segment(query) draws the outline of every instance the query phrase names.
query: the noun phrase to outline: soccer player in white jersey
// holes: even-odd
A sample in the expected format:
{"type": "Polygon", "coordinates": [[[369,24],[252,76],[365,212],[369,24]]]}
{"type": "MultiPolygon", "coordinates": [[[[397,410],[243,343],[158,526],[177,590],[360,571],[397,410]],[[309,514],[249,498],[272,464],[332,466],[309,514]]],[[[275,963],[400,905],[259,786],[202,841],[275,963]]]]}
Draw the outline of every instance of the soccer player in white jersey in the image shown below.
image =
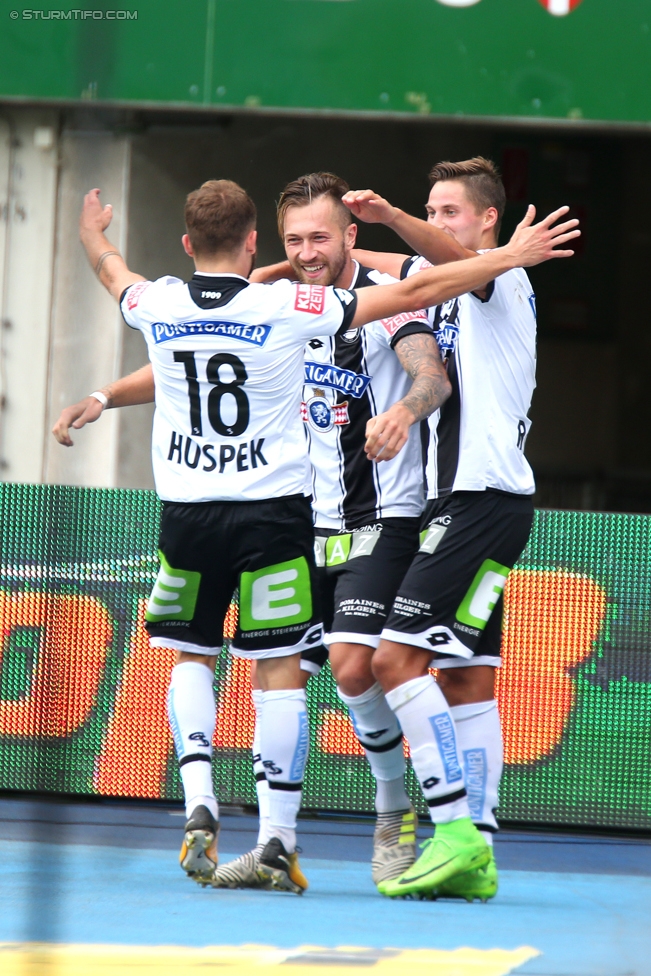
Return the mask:
{"type": "MultiPolygon", "coordinates": [[[[218,809],[209,772],[215,716],[212,682],[215,658],[222,646],[222,622],[234,588],[240,586],[240,620],[230,652],[256,661],[262,690],[260,750],[270,787],[270,838],[260,859],[259,875],[278,887],[301,893],[307,885],[296,860],[295,831],[309,737],[299,662],[301,649],[322,640],[309,503],[305,495],[308,461],[300,414],[304,344],[316,337],[347,333],[368,323],[449,299],[514,267],[572,253],[553,250],[574,236],[571,222],[552,228],[562,209],[532,228],[532,209],[506,248],[440,269],[427,270],[400,283],[358,292],[282,281],[266,286],[247,282],[256,252],[255,207],[236,183],[209,181],[187,198],[185,248],[198,269],[189,284],[167,276],[150,283],[131,271],[103,234],[111,219],[111,207],[102,208],[97,189],[86,196],[79,228],[90,262],[111,294],[119,301],[127,323],[143,332],[154,371],[156,405],[152,449],[157,490],[164,502],[160,548],[161,570],[149,602],[147,626],[152,644],[176,647],[178,655],[170,686],[169,711],[186,799],[187,824],[180,862],[189,875],[202,882],[211,881],[217,862],[218,809]]],[[[485,843],[478,833],[468,841],[468,856],[482,859],[485,843]]],[[[387,428],[372,449],[377,454],[394,436],[387,428]]]]}
{"type": "MultiPolygon", "coordinates": [[[[402,578],[417,549],[420,516],[424,502],[419,422],[445,401],[450,387],[425,313],[399,315],[335,337],[322,336],[307,343],[302,411],[312,467],[311,492],[327,647],[340,698],[350,709],[355,729],[376,778],[376,825],[371,872],[376,883],[399,875],[414,861],[417,817],[404,788],[405,767],[402,734],[371,671],[371,657],[402,578]],[[365,454],[366,427],[372,421],[376,434],[391,431],[389,445],[373,460],[365,454]]],[[[364,268],[352,258],[357,228],[341,199],[350,187],[341,178],[324,172],[305,175],[287,185],[278,203],[278,225],[289,263],[255,272],[258,280],[283,273],[303,282],[357,289],[394,282],[395,278],[364,268]]],[[[229,883],[250,861],[250,855],[217,871],[217,878],[229,883]]],[[[302,667],[315,673],[326,658],[322,648],[302,654],[302,667]]],[[[438,251],[443,262],[460,255],[461,248],[441,233],[438,251]]],[[[265,807],[266,783],[260,767],[256,771],[261,812],[265,807]]]]}
{"type": "MultiPolygon", "coordinates": [[[[415,860],[417,817],[404,786],[405,765],[402,733],[371,671],[371,657],[401,581],[416,552],[424,500],[419,422],[441,406],[451,389],[425,312],[401,314],[334,337],[326,335],[310,340],[305,349],[305,385],[301,407],[312,468],[311,491],[316,530],[316,553],[327,646],[331,645],[331,661],[340,696],[352,714],[355,729],[376,778],[376,823],[372,872],[375,883],[399,876],[415,860]],[[366,427],[374,419],[376,437],[381,429],[391,433],[390,442],[374,462],[365,453],[366,427]]],[[[360,266],[352,257],[357,228],[341,199],[350,187],[340,177],[324,172],[305,175],[285,186],[278,205],[278,226],[290,264],[255,271],[255,281],[286,275],[305,284],[332,285],[349,289],[394,283],[397,279],[360,266]]],[[[258,887],[257,861],[268,838],[269,780],[259,748],[259,725],[255,726],[253,758],[261,822],[257,847],[215,871],[214,885],[258,887]]],[[[150,366],[117,382],[107,393],[121,405],[153,399],[153,377],[150,366]]],[[[305,679],[318,672],[329,654],[323,644],[301,651],[301,666],[305,679]]],[[[441,232],[437,255],[441,263],[463,256],[461,247],[441,232]]],[[[256,714],[261,708],[262,689],[252,690],[256,714]]]]}
{"type": "MultiPolygon", "coordinates": [[[[445,879],[465,826],[460,816],[469,814],[490,844],[497,825],[495,814],[503,762],[500,722],[494,694],[494,672],[500,664],[502,593],[509,572],[525,546],[532,525],[534,480],[523,450],[530,424],[528,413],[535,382],[535,298],[524,270],[514,269],[484,286],[429,311],[452,386],[452,396],[430,420],[426,450],[427,501],[422,545],[399,590],[372,665],[410,744],[413,765],[436,826],[434,839],[418,862],[401,877],[379,887],[386,895],[417,893],[489,898],[498,890],[494,857],[485,866],[445,879]],[[430,665],[439,669],[438,688],[427,672],[430,665]],[[455,732],[462,770],[453,747],[455,732]],[[437,865],[448,862],[442,873],[437,865]]],[[[367,256],[368,260],[403,277],[437,262],[437,230],[449,233],[471,254],[496,247],[505,201],[504,187],[493,163],[480,157],[460,163],[440,163],[432,170],[426,222],[404,214],[368,190],[345,198],[356,216],[390,225],[423,257],[407,258],[403,255],[367,256]]]]}

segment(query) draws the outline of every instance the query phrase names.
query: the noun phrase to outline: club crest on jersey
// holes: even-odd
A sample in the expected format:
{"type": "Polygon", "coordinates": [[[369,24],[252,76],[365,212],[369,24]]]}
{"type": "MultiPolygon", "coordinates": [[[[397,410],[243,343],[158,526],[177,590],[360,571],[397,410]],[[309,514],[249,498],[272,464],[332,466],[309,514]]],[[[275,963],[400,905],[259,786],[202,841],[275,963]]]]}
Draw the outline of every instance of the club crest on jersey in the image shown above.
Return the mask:
{"type": "Polygon", "coordinates": [[[309,361],[305,361],[305,382],[310,384],[337,390],[344,394],[348,394],[357,399],[361,398],[371,381],[371,377],[362,373],[357,373],[351,370],[327,364],[309,361]]]}
{"type": "Polygon", "coordinates": [[[436,308],[433,327],[441,355],[444,362],[455,351],[459,334],[459,303],[457,298],[436,308]]]}
{"type": "Polygon", "coordinates": [[[202,335],[219,336],[236,339],[260,347],[264,345],[271,331],[271,325],[248,325],[212,320],[214,321],[199,321],[180,323],[167,323],[157,322],[152,324],[152,331],[157,344],[188,336],[202,335]]]}
{"type": "Polygon", "coordinates": [[[294,308],[298,311],[307,312],[314,314],[322,314],[325,306],[325,287],[320,285],[296,284],[296,295],[294,308]]]}
{"type": "Polygon", "coordinates": [[[336,426],[349,424],[348,405],[347,401],[337,404],[330,404],[323,395],[316,395],[308,400],[301,403],[301,418],[314,429],[322,433],[328,432],[336,426]]]}
{"type": "Polygon", "coordinates": [[[347,343],[354,343],[359,337],[360,333],[360,329],[356,328],[346,332],[341,335],[342,340],[347,343]]]}

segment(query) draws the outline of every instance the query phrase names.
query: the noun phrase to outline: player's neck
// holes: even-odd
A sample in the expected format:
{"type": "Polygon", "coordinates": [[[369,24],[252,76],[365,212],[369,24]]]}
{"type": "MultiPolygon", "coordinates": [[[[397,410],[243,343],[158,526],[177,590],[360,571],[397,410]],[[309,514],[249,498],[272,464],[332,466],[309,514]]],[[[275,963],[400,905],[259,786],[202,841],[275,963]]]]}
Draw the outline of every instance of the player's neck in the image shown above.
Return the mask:
{"type": "Polygon", "coordinates": [[[341,272],[333,283],[333,286],[348,289],[351,287],[356,273],[356,264],[352,256],[348,255],[346,262],[341,272]]]}
{"type": "Polygon", "coordinates": [[[200,258],[195,258],[195,268],[197,273],[224,274],[235,274],[247,279],[252,269],[252,256],[248,251],[244,251],[236,255],[228,255],[200,258]]]}
{"type": "Polygon", "coordinates": [[[478,247],[471,249],[476,250],[488,250],[496,248],[498,245],[494,234],[492,230],[483,231],[478,247]]]}

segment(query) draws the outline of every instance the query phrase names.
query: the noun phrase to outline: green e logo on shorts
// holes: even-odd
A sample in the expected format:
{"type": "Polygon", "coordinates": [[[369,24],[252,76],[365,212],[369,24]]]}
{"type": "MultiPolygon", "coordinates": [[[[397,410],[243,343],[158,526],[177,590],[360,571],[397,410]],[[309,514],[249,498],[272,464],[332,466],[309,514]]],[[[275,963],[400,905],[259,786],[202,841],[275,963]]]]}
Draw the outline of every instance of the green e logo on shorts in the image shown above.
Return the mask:
{"type": "Polygon", "coordinates": [[[480,630],[484,629],[498,601],[511,569],[487,558],[482,564],[456,613],[456,618],[459,622],[480,630]]]}
{"type": "Polygon", "coordinates": [[[302,556],[295,559],[270,566],[251,573],[246,572],[241,574],[240,585],[240,630],[245,631],[259,630],[269,626],[280,627],[302,623],[312,618],[312,603],[310,574],[307,560],[302,556]]]}
{"type": "Polygon", "coordinates": [[[158,551],[161,567],[151,594],[145,616],[146,621],[151,622],[166,620],[176,620],[189,621],[193,618],[196,605],[201,578],[201,574],[197,572],[176,569],[170,566],[162,552],[158,551]]]}

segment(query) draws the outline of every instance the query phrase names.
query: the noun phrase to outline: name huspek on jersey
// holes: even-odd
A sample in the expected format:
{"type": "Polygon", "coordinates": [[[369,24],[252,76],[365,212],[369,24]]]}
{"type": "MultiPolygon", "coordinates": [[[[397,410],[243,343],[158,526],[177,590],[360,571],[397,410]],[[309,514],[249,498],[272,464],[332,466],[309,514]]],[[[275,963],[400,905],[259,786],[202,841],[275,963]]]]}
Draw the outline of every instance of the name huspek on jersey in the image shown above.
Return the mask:
{"type": "MultiPolygon", "coordinates": [[[[410,313],[368,325],[363,329],[342,330],[336,337],[321,336],[309,342],[305,350],[304,383],[301,413],[308,439],[312,473],[312,491],[316,525],[322,528],[351,529],[383,517],[409,517],[420,515],[424,502],[421,455],[418,425],[412,426],[407,444],[393,460],[377,464],[368,460],[364,452],[367,420],[385,411],[408,392],[412,382],[403,369],[393,349],[394,342],[409,332],[429,331],[426,313],[410,313]]],[[[394,283],[395,278],[357,266],[351,288],[394,283]]]]}
{"type": "Polygon", "coordinates": [[[152,458],[157,492],[164,500],[184,502],[257,500],[306,493],[310,471],[301,413],[305,343],[319,335],[328,340],[340,330],[350,329],[356,306],[355,296],[349,291],[280,281],[272,285],[251,284],[239,275],[208,275],[196,273],[188,284],[170,276],[133,285],[122,296],[121,306],[126,322],[144,334],[153,368],[156,388],[156,406],[152,438],[152,458]]]}
{"type": "MultiPolygon", "coordinates": [[[[535,385],[536,343],[535,300],[530,282],[523,269],[515,269],[500,276],[489,285],[485,298],[469,293],[429,310],[429,316],[452,387],[451,397],[429,420],[425,463],[428,498],[436,498],[454,491],[484,491],[487,487],[519,494],[531,494],[535,489],[533,474],[524,453],[525,441],[530,428],[528,414],[535,385]]],[[[403,277],[431,266],[424,258],[413,258],[404,264],[403,277]]]]}

